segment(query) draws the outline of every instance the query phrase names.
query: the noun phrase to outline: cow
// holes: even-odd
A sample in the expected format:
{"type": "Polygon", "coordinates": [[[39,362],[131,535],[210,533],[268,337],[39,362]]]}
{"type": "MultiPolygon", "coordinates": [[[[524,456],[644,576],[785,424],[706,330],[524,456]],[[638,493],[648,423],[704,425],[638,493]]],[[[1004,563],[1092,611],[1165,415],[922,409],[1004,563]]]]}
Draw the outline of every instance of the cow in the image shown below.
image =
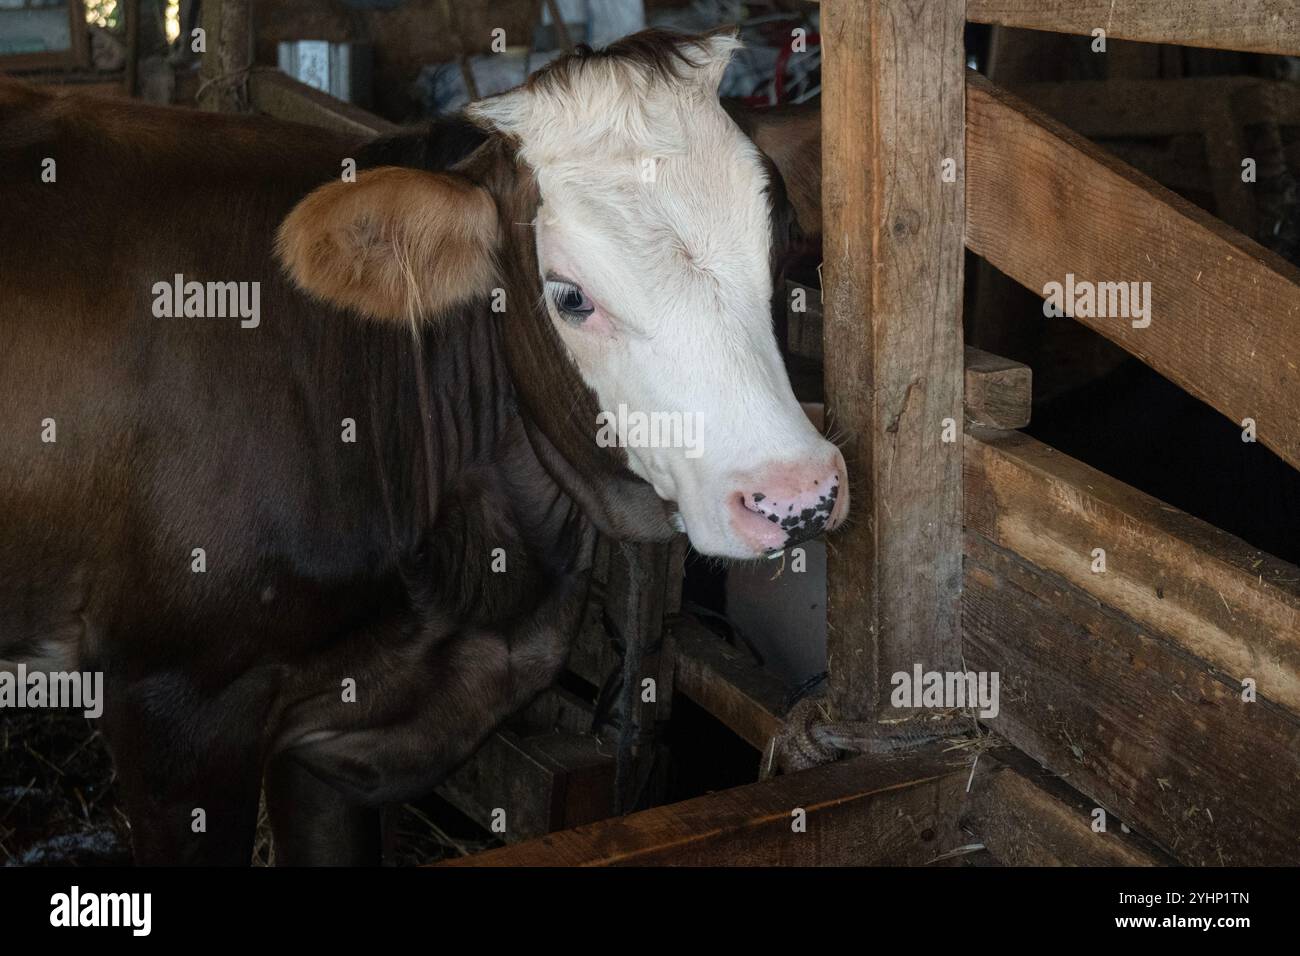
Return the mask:
{"type": "Polygon", "coordinates": [[[427,793],[498,725],[556,679],[582,615],[596,535],[659,542],[683,531],[702,554],[758,560],[843,523],[850,504],[844,458],[808,421],[792,393],[771,328],[772,264],[790,224],[779,173],[719,106],[718,83],[738,40],[728,33],[689,38],[652,31],[560,58],[515,90],[471,104],[464,114],[374,140],[271,120],[60,95],[10,81],[0,87],[0,668],[102,672],[106,734],[139,863],[248,864],[263,790],[280,863],[349,864],[377,861],[376,808],[427,793]],[[699,443],[639,442],[603,426],[634,413],[693,417],[699,443]]]}

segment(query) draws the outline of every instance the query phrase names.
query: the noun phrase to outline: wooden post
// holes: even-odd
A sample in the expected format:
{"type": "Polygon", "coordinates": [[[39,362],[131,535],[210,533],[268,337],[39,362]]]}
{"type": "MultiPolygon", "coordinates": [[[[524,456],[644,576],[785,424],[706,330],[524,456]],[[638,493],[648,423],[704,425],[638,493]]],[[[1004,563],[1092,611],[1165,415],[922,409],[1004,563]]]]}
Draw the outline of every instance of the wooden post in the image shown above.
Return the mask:
{"type": "Polygon", "coordinates": [[[201,26],[205,33],[205,50],[200,69],[200,85],[197,99],[201,108],[214,111],[245,112],[249,111],[248,76],[253,60],[253,33],[250,0],[206,0],[201,8],[201,26]]]}
{"type": "Polygon", "coordinates": [[[125,68],[125,89],[127,97],[135,97],[139,95],[139,71],[141,28],[141,0],[127,0],[122,9],[125,16],[125,28],[127,36],[127,46],[125,68]]]}
{"type": "Polygon", "coordinates": [[[823,178],[826,390],[829,425],[843,437],[852,498],[850,523],[828,540],[828,649],[834,717],[858,719],[887,709],[891,674],[921,665],[926,669],[957,669],[960,658],[963,342],[961,322],[964,198],[964,0],[829,0],[823,3],[823,178]]]}

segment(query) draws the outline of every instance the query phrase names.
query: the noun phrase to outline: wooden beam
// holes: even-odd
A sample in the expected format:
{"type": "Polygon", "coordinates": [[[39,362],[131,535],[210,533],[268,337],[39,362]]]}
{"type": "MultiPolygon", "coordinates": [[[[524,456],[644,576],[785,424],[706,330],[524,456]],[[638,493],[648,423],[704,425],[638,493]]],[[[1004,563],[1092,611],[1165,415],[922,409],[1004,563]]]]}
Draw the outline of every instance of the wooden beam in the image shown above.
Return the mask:
{"type": "Polygon", "coordinates": [[[1126,827],[1121,820],[1107,813],[1104,830],[1095,829],[1097,807],[1061,780],[1010,748],[999,748],[992,753],[981,754],[963,811],[963,827],[973,834],[999,864],[1006,866],[1168,866],[1174,861],[1126,827]]]}
{"type": "Polygon", "coordinates": [[[125,21],[125,29],[127,42],[124,69],[124,79],[126,96],[135,97],[139,95],[139,72],[141,29],[141,0],[127,0],[120,8],[125,21]]]}
{"type": "Polygon", "coordinates": [[[1032,372],[1029,366],[969,346],[965,348],[964,395],[964,406],[967,422],[1004,429],[1019,429],[1029,424],[1032,410],[1032,372]]]}
{"type": "Polygon", "coordinates": [[[508,843],[530,839],[561,829],[602,819],[614,812],[614,763],[608,750],[593,735],[564,732],[523,736],[506,729],[496,731],[472,757],[438,786],[438,793],[483,827],[491,830],[501,811],[506,829],[500,834],[508,843]]]}
{"type": "Polygon", "coordinates": [[[972,250],[1027,287],[1041,293],[1049,282],[1066,283],[1068,274],[1092,282],[1150,282],[1150,325],[1136,329],[1128,317],[1079,319],[1235,422],[1254,419],[1259,440],[1293,465],[1300,468],[1300,273],[1298,269],[973,73],[967,82],[967,244],[972,250]]]}
{"type": "Polygon", "coordinates": [[[323,127],[349,133],[379,135],[399,132],[401,128],[359,107],[308,86],[276,69],[268,68],[256,68],[249,74],[249,92],[252,107],[259,112],[285,120],[323,127]]]}
{"type": "Polygon", "coordinates": [[[966,666],[1000,674],[1000,713],[987,722],[993,730],[1186,864],[1213,865],[1295,864],[1300,861],[1300,719],[1266,699],[1245,702],[1241,686],[1186,652],[1168,636],[1103,605],[1080,588],[969,531],[966,537],[964,611],[966,666]]]}
{"type": "Polygon", "coordinates": [[[451,866],[770,865],[918,865],[932,862],[967,841],[956,826],[969,770],[969,760],[928,753],[897,757],[863,756],[554,834],[550,837],[447,862],[451,866]],[[806,830],[796,833],[794,813],[799,808],[806,812],[806,830]]]}
{"type": "Polygon", "coordinates": [[[757,750],[765,751],[772,738],[782,729],[787,689],[781,680],[698,624],[686,619],[674,628],[676,636],[676,689],[716,718],[757,750]]]}
{"type": "Polygon", "coordinates": [[[199,107],[207,110],[227,112],[245,112],[249,110],[248,76],[253,60],[253,32],[250,0],[205,0],[201,10],[201,24],[205,37],[205,51],[200,66],[200,84],[197,98],[199,107]]]}
{"type": "Polygon", "coordinates": [[[1019,0],[967,0],[966,15],[970,21],[1088,36],[1096,29],[1104,29],[1107,37],[1157,43],[1279,54],[1300,54],[1300,10],[1291,0],[1180,0],[1176,4],[1163,0],[1019,0]]]}
{"type": "Polygon", "coordinates": [[[1238,683],[1247,677],[1255,680],[1260,694],[1300,715],[1300,569],[1254,548],[1231,535],[1165,504],[1023,434],[974,429],[967,434],[965,452],[966,524],[988,540],[1059,576],[1134,620],[1162,632],[1184,649],[1238,683]],[[1105,571],[1095,572],[1094,548],[1104,550],[1105,571]]]}
{"type": "Polygon", "coordinates": [[[901,0],[889,3],[829,0],[823,4],[823,173],[826,393],[827,422],[843,436],[854,518],[828,542],[828,653],[834,718],[859,718],[887,708],[891,674],[921,663],[927,668],[948,669],[959,662],[960,520],[960,442],[943,442],[946,420],[959,431],[962,424],[962,336],[964,119],[962,94],[964,3],[959,0],[901,0]]]}

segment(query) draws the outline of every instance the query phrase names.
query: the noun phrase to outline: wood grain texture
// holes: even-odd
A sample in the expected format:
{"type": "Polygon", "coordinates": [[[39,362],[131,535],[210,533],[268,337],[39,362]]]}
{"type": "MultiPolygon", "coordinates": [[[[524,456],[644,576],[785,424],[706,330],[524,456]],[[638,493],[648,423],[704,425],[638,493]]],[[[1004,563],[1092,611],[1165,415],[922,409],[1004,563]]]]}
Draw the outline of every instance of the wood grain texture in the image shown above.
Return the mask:
{"type": "Polygon", "coordinates": [[[199,106],[206,110],[226,112],[247,112],[250,108],[248,88],[248,74],[253,62],[253,26],[250,0],[205,0],[201,12],[201,26],[205,35],[205,49],[200,66],[200,85],[197,97],[199,106]]]}
{"type": "Polygon", "coordinates": [[[969,346],[965,348],[964,399],[966,418],[969,423],[1005,429],[1023,428],[1030,423],[1032,407],[1032,372],[1029,366],[969,346]]]}
{"type": "Polygon", "coordinates": [[[968,76],[967,125],[967,244],[973,251],[1022,284],[1041,293],[1048,282],[1065,282],[1067,273],[1091,282],[1150,282],[1150,325],[1136,329],[1128,318],[1078,318],[1235,422],[1254,418],[1259,440],[1294,466],[1300,467],[1300,284],[1299,270],[977,75],[968,76]]]}
{"type": "Polygon", "coordinates": [[[1118,818],[1108,815],[1105,831],[1093,830],[1095,806],[1059,779],[1008,748],[980,755],[963,812],[963,825],[1003,866],[1146,866],[1167,865],[1172,861],[1132,832],[1127,832],[1118,818]]]}
{"type": "Polygon", "coordinates": [[[850,522],[828,541],[828,652],[835,717],[859,718],[888,705],[889,676],[919,663],[943,670],[959,660],[960,524],[960,443],[941,440],[946,418],[962,427],[963,362],[961,316],[964,212],[963,3],[956,0],[900,0],[889,4],[831,0],[822,4],[823,82],[824,346],[828,424],[842,439],[853,503],[850,522]],[[955,182],[943,182],[944,159],[955,163],[955,182]]]}
{"type": "Polygon", "coordinates": [[[1164,634],[1238,684],[1245,678],[1255,679],[1260,694],[1300,715],[1300,568],[1253,548],[1233,536],[1130,487],[1023,434],[972,429],[965,441],[966,525],[1002,547],[1071,582],[1097,600],[1164,634]],[[1105,550],[1106,571],[1092,572],[1094,548],[1105,550]]]}
{"type": "Polygon", "coordinates": [[[933,861],[968,841],[957,827],[970,761],[928,751],[904,757],[863,756],[566,831],[525,843],[441,864],[455,866],[752,865],[921,865],[933,861]],[[794,832],[792,812],[801,807],[806,813],[806,832],[794,832]]]}
{"type": "Polygon", "coordinates": [[[1105,29],[1107,37],[1149,42],[1281,54],[1300,54],[1300,8],[1291,0],[1069,0],[968,0],[966,16],[970,21],[1088,36],[1095,28],[1105,29]]]}
{"type": "Polygon", "coordinates": [[[1300,861],[1300,719],[1262,697],[1254,703],[1243,702],[1240,685],[1217,674],[1167,636],[1102,605],[1077,586],[998,547],[973,530],[967,534],[964,596],[965,660],[969,668],[999,672],[1001,711],[989,724],[993,730],[1156,843],[1182,863],[1201,865],[1295,864],[1300,861]]]}

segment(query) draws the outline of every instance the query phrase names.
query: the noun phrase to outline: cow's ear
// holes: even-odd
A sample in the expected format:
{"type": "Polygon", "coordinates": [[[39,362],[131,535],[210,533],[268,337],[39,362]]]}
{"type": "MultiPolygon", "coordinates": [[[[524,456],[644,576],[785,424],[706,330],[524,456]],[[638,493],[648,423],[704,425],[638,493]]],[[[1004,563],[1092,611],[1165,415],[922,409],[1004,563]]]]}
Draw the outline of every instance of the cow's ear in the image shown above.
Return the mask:
{"type": "Polygon", "coordinates": [[[436,316],[456,305],[491,291],[495,274],[494,257],[499,231],[496,205],[488,191],[457,174],[396,167],[380,167],[359,172],[354,182],[337,181],[320,187],[299,202],[279,227],[276,249],[282,264],[297,285],[322,300],[377,319],[413,321],[436,316]]]}

